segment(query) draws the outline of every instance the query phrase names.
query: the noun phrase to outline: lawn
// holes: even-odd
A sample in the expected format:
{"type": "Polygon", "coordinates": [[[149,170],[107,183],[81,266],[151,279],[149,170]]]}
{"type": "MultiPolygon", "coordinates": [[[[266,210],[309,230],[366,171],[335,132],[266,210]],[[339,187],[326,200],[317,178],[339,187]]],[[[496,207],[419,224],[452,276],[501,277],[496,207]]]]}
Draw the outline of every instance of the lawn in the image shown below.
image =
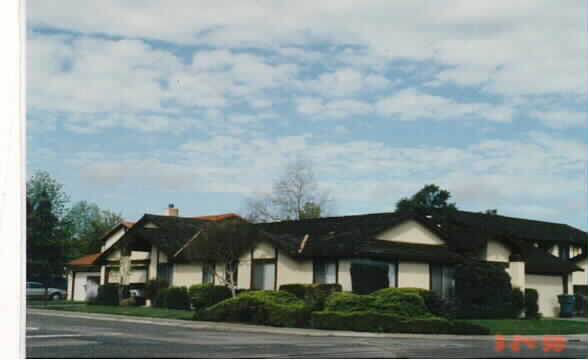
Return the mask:
{"type": "Polygon", "coordinates": [[[163,308],[141,307],[113,306],[79,304],[78,304],[51,304],[47,306],[30,306],[33,308],[53,310],[69,311],[76,312],[124,315],[142,317],[148,317],[187,320],[191,320],[193,316],[193,312],[188,310],[176,310],[163,308]]]}
{"type": "MultiPolygon", "coordinates": [[[[86,302],[80,301],[59,300],[49,300],[48,302],[47,300],[47,305],[76,305],[83,304],[86,302]]],[[[34,306],[45,305],[45,301],[43,300],[27,300],[26,302],[27,306],[34,306]]]]}
{"type": "Polygon", "coordinates": [[[503,320],[465,320],[471,323],[479,325],[488,328],[491,334],[510,335],[545,335],[584,334],[588,332],[588,322],[584,321],[574,321],[553,319],[535,320],[522,320],[507,319],[503,320]]]}

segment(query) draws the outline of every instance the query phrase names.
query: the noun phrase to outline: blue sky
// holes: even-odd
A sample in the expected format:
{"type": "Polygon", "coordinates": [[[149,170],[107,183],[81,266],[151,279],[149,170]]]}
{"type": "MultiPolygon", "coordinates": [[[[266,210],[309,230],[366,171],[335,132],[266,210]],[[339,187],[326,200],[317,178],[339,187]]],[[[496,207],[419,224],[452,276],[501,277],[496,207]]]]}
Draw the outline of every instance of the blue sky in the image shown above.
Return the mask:
{"type": "Polygon", "coordinates": [[[497,208],[500,214],[561,222],[586,229],[586,10],[584,1],[323,1],[227,1],[53,2],[27,1],[27,172],[45,170],[63,184],[72,201],[87,200],[135,220],[145,213],[162,213],[169,202],[175,204],[185,216],[244,211],[244,199],[269,190],[289,159],[302,158],[312,162],[319,185],[332,193],[335,215],[393,211],[396,201],[419,190],[424,184],[435,183],[450,191],[460,209],[478,211],[497,208]]]}

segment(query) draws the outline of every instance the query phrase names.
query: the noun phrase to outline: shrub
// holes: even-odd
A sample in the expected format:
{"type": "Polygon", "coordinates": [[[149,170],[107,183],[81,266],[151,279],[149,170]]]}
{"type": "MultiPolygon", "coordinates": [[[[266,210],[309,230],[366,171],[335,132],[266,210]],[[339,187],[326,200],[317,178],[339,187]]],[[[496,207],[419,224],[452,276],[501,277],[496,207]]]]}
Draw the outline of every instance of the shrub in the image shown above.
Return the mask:
{"type": "Polygon", "coordinates": [[[166,290],[166,300],[165,307],[171,309],[190,310],[190,297],[188,293],[188,289],[185,287],[172,287],[166,290]]]}
{"type": "Polygon", "coordinates": [[[162,308],[166,308],[167,306],[167,297],[169,289],[170,288],[160,288],[157,295],[153,301],[153,306],[155,307],[162,308]]]}
{"type": "Polygon", "coordinates": [[[280,291],[286,291],[305,301],[313,310],[322,310],[325,304],[325,300],[332,294],[337,292],[341,292],[342,288],[340,284],[288,284],[280,286],[280,291]]]}
{"type": "Polygon", "coordinates": [[[202,284],[200,285],[194,285],[189,288],[189,293],[191,300],[192,305],[195,309],[199,309],[204,308],[211,306],[231,297],[233,297],[229,288],[225,286],[221,286],[210,284],[202,284]]]}
{"type": "Polygon", "coordinates": [[[326,301],[325,310],[333,312],[344,312],[373,311],[407,317],[431,316],[425,305],[423,298],[414,291],[399,289],[381,289],[369,295],[360,295],[349,293],[336,293],[330,296],[326,301]]]}
{"type": "Polygon", "coordinates": [[[164,289],[169,287],[169,283],[167,281],[163,280],[148,280],[145,285],[145,298],[150,300],[153,301],[157,298],[161,289],[164,289]]]}
{"type": "Polygon", "coordinates": [[[131,297],[127,298],[120,300],[120,306],[136,306],[138,305],[136,300],[134,297],[131,297]]]}
{"type": "Polygon", "coordinates": [[[91,304],[100,305],[119,305],[119,293],[118,284],[110,283],[109,284],[99,285],[97,296],[91,300],[91,304]]]}
{"type": "Polygon", "coordinates": [[[512,292],[512,312],[511,316],[516,319],[520,317],[521,314],[525,308],[525,298],[524,294],[521,290],[520,288],[514,288],[512,292]]]}
{"type": "Polygon", "coordinates": [[[285,291],[290,293],[294,295],[300,299],[304,299],[306,294],[306,289],[308,285],[309,284],[286,284],[279,287],[279,291],[285,291]]]}
{"type": "Polygon", "coordinates": [[[304,302],[292,294],[284,291],[276,291],[263,290],[259,291],[251,291],[234,298],[230,298],[208,308],[196,312],[194,318],[198,320],[240,322],[275,326],[298,327],[304,327],[308,326],[311,310],[304,302]]]}
{"type": "Polygon", "coordinates": [[[586,295],[580,294],[575,294],[575,310],[577,315],[580,316],[586,316],[587,314],[587,305],[588,307],[586,295]]]}
{"type": "Polygon", "coordinates": [[[382,295],[391,296],[395,294],[408,295],[412,294],[421,296],[428,311],[429,312],[436,316],[445,317],[451,317],[452,313],[451,304],[432,291],[420,288],[404,287],[406,288],[390,288],[377,290],[371,294],[377,296],[382,295]]]}
{"type": "Polygon", "coordinates": [[[336,312],[327,311],[323,312],[313,312],[311,316],[311,323],[313,328],[321,329],[387,332],[410,333],[453,334],[489,334],[489,330],[476,325],[452,321],[443,318],[433,317],[405,318],[401,316],[370,311],[352,312],[336,312]]]}
{"type": "Polygon", "coordinates": [[[510,318],[511,306],[512,288],[509,275],[501,265],[484,262],[472,262],[460,265],[456,268],[455,277],[455,293],[458,306],[458,311],[457,316],[461,318],[510,318]]]}
{"type": "Polygon", "coordinates": [[[539,312],[538,299],[539,295],[536,289],[527,288],[524,295],[525,299],[525,317],[528,319],[535,319],[539,318],[539,312]]]}

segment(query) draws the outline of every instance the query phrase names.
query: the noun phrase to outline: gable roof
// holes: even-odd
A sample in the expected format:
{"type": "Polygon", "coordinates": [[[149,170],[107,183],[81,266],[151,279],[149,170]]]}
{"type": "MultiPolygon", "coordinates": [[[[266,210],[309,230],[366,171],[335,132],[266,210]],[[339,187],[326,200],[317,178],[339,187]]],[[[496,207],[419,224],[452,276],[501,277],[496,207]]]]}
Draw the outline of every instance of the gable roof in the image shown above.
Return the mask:
{"type": "Polygon", "coordinates": [[[70,261],[65,265],[72,266],[92,266],[100,254],[101,253],[97,253],[95,254],[87,255],[70,261]]]}
{"type": "Polygon", "coordinates": [[[146,214],[137,222],[131,225],[127,233],[108,249],[102,253],[96,260],[96,262],[104,261],[109,254],[123,244],[128,244],[129,242],[144,241],[155,246],[170,258],[178,250],[206,224],[211,222],[228,220],[233,219],[245,221],[242,217],[235,213],[222,214],[196,217],[186,217],[146,214]]]}

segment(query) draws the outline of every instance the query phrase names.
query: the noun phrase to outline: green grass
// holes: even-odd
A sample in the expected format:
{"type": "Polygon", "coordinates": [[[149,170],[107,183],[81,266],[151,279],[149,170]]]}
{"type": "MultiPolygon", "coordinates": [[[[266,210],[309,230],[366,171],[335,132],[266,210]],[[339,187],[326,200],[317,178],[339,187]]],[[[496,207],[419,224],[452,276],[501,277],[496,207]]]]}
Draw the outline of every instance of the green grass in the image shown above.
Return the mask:
{"type": "Polygon", "coordinates": [[[56,305],[40,306],[31,306],[34,308],[53,310],[68,311],[76,312],[108,314],[133,316],[142,317],[149,317],[186,320],[191,320],[193,316],[193,312],[188,310],[176,310],[163,308],[141,307],[111,306],[79,304],[71,305],[57,304],[56,305]]]}
{"type": "MultiPolygon", "coordinates": [[[[54,305],[70,305],[83,304],[86,302],[80,301],[59,300],[49,300],[51,301],[47,301],[47,305],[51,306],[54,305]]],[[[27,300],[26,302],[27,306],[40,306],[45,305],[45,301],[43,300],[27,300]]]]}
{"type": "Polygon", "coordinates": [[[521,319],[517,320],[511,319],[503,320],[465,320],[465,321],[488,328],[491,334],[510,335],[542,335],[584,334],[588,332],[588,322],[582,321],[573,321],[552,319],[534,320],[527,320],[521,319]]]}

